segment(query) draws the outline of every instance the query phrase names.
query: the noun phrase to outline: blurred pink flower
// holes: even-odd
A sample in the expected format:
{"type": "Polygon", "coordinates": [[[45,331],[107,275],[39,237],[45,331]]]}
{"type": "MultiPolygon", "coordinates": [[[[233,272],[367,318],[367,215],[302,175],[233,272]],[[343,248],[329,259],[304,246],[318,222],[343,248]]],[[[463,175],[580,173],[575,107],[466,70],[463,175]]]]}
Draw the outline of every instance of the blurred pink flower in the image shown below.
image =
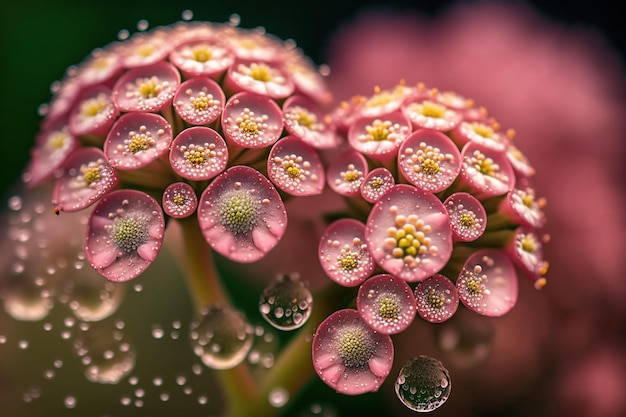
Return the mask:
{"type": "MultiPolygon", "coordinates": [[[[483,369],[490,371],[456,379],[457,393],[464,391],[464,401],[478,394],[477,389],[498,392],[499,400],[478,405],[482,409],[509,406],[523,390],[542,384],[540,389],[552,390],[551,385],[567,381],[567,375],[590,373],[581,366],[575,371],[571,365],[593,343],[603,343],[607,321],[621,320],[625,313],[626,282],[622,278],[624,245],[622,235],[626,225],[623,214],[624,194],[621,183],[626,131],[625,73],[617,54],[599,31],[568,27],[547,19],[525,4],[458,4],[433,20],[417,15],[377,11],[363,14],[332,37],[327,62],[333,70],[329,78],[330,87],[337,99],[347,100],[354,95],[381,88],[392,88],[401,80],[412,86],[419,82],[456,91],[475,100],[474,109],[488,108],[503,131],[511,125],[516,131],[509,131],[505,140],[516,138],[506,153],[515,171],[534,171],[530,165],[520,165],[515,156],[517,146],[539,168],[532,180],[538,195],[526,196],[525,184],[518,182],[509,197],[517,212],[509,208],[510,215],[543,225],[543,212],[550,221],[545,230],[550,233],[550,243],[542,253],[551,263],[548,285],[531,307],[522,301],[504,320],[498,319],[492,347],[493,356],[483,369]],[[556,376],[550,371],[555,364],[558,370],[556,376]],[[541,196],[548,196],[546,207],[541,196]]],[[[615,400],[604,408],[601,396],[577,396],[582,388],[570,383],[560,386],[558,399],[549,395],[533,408],[549,415],[572,411],[572,406],[563,404],[575,398],[580,415],[594,415],[594,403],[601,410],[620,406],[615,400]]],[[[452,400],[447,408],[451,415],[467,412],[468,406],[452,400]]],[[[520,281],[520,300],[528,291],[527,283],[520,281]]],[[[399,358],[410,354],[401,349],[405,343],[396,343],[399,358]]]]}

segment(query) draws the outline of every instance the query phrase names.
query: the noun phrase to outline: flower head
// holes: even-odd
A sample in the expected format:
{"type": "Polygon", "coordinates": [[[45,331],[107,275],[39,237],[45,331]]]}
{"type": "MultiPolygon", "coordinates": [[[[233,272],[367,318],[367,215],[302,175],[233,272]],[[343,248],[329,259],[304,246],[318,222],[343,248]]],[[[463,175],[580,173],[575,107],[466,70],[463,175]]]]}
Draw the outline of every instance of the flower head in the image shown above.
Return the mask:
{"type": "Polygon", "coordinates": [[[390,336],[373,330],[365,323],[356,310],[346,309],[337,311],[324,320],[316,330],[313,340],[313,364],[316,372],[325,383],[339,392],[344,394],[353,395],[377,391],[390,372],[393,360],[393,346],[390,336]]]}
{"type": "Polygon", "coordinates": [[[89,219],[85,248],[87,258],[92,266],[108,279],[115,282],[127,281],[136,277],[144,271],[154,260],[159,252],[164,235],[164,217],[159,203],[147,194],[133,190],[118,190],[107,194],[96,205],[89,219]]]}

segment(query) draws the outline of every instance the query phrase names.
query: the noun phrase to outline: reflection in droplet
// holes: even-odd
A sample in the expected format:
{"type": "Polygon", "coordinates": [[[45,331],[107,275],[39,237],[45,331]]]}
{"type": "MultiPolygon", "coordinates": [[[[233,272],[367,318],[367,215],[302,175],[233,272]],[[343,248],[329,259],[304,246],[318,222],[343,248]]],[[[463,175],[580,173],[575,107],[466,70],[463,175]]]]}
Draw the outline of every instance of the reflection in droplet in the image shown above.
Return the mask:
{"type": "Polygon", "coordinates": [[[294,330],[304,325],[310,316],[312,309],[312,304],[313,298],[310,290],[303,282],[298,279],[297,275],[278,275],[263,292],[259,304],[259,309],[263,317],[273,326],[281,330],[294,330]]]}
{"type": "Polygon", "coordinates": [[[446,363],[451,363],[456,367],[467,369],[480,365],[488,358],[492,348],[492,343],[495,332],[493,322],[488,318],[477,314],[467,309],[461,309],[449,320],[434,328],[435,336],[438,348],[445,354],[445,359],[446,363]]]}
{"type": "Polygon", "coordinates": [[[406,407],[414,411],[421,412],[430,412],[441,406],[449,398],[451,387],[449,373],[439,360],[426,356],[422,355],[408,361],[400,371],[395,383],[395,391],[398,397],[406,407]]]}
{"type": "Polygon", "coordinates": [[[70,299],[69,305],[74,315],[79,319],[85,321],[99,321],[113,314],[118,308],[124,296],[124,286],[102,279],[102,276],[90,268],[85,268],[80,274],[76,274],[76,278],[65,283],[64,292],[70,299]]]}
{"type": "Polygon", "coordinates": [[[44,290],[34,282],[28,279],[16,280],[4,293],[4,309],[10,316],[16,320],[25,321],[40,321],[48,315],[54,304],[53,300],[49,296],[49,292],[44,290]]]}
{"type": "Polygon", "coordinates": [[[204,309],[199,317],[191,323],[190,335],[194,353],[199,356],[203,363],[210,368],[217,369],[229,369],[239,364],[246,356],[252,345],[253,339],[252,327],[246,320],[242,313],[230,307],[211,306],[204,309]]]}
{"type": "Polygon", "coordinates": [[[130,373],[134,367],[136,355],[132,349],[128,348],[121,349],[121,345],[128,345],[128,342],[122,343],[112,336],[114,330],[104,322],[96,322],[86,331],[80,334],[75,340],[73,346],[78,355],[82,356],[83,362],[86,366],[85,375],[89,381],[105,384],[115,384],[130,373]]]}

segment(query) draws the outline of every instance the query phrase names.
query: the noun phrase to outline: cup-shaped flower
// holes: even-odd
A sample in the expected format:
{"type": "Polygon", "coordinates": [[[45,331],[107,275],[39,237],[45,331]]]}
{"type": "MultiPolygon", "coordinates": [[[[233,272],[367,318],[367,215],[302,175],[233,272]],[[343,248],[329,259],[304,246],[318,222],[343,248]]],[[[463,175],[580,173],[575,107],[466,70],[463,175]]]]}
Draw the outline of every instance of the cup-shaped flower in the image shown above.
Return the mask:
{"type": "Polygon", "coordinates": [[[518,148],[511,144],[510,143],[507,147],[505,154],[513,169],[517,176],[523,178],[527,178],[531,177],[535,174],[535,170],[528,159],[518,148]]]}
{"type": "Polygon", "coordinates": [[[247,92],[243,92],[234,95],[228,100],[225,106],[221,121],[222,129],[224,136],[228,141],[241,147],[252,148],[263,148],[271,145],[279,139],[283,129],[283,117],[280,107],[269,97],[247,92]]]}
{"type": "Polygon", "coordinates": [[[101,197],[118,185],[119,181],[116,171],[109,165],[104,154],[98,147],[84,147],[78,149],[68,157],[63,166],[63,175],[56,181],[52,197],[52,202],[60,211],[76,211],[87,207],[94,203],[101,197]]]}
{"type": "Polygon", "coordinates": [[[171,39],[166,31],[155,31],[149,32],[137,33],[127,41],[117,46],[122,57],[122,65],[126,68],[135,68],[147,66],[163,60],[169,55],[172,47],[171,39]]]}
{"type": "Polygon", "coordinates": [[[365,225],[357,220],[348,218],[342,218],[330,224],[324,232],[320,240],[318,253],[322,267],[328,276],[338,284],[348,287],[352,287],[360,284],[374,272],[375,264],[365,243],[365,225]]]}
{"type": "Polygon", "coordinates": [[[186,78],[197,77],[203,77],[204,80],[208,77],[217,79],[234,63],[235,57],[233,52],[227,47],[215,39],[193,39],[177,46],[170,52],[169,59],[176,67],[178,67],[186,78]]]}
{"type": "Polygon", "coordinates": [[[139,191],[123,189],[111,192],[104,196],[96,205],[89,219],[85,244],[85,254],[92,267],[109,280],[119,282],[127,281],[136,277],[144,271],[155,259],[161,247],[164,235],[164,217],[159,203],[147,194],[139,191]]]}
{"type": "Polygon", "coordinates": [[[23,179],[29,186],[34,187],[42,183],[52,177],[70,155],[79,145],[78,140],[71,134],[67,120],[63,119],[51,124],[37,136],[35,147],[33,148],[30,161],[26,169],[23,179]]]}
{"type": "Polygon", "coordinates": [[[436,193],[449,187],[457,177],[461,166],[461,155],[455,144],[445,135],[438,131],[430,129],[419,129],[411,134],[402,144],[398,152],[398,168],[406,180],[422,190],[436,193]]]}
{"type": "Polygon", "coordinates": [[[317,149],[329,149],[339,145],[342,140],[336,135],[334,126],[323,114],[319,104],[307,97],[302,95],[295,95],[288,98],[282,106],[285,128],[289,134],[297,137],[317,149]]]}
{"type": "Polygon", "coordinates": [[[453,235],[456,240],[466,242],[473,241],[480,237],[484,232],[487,224],[487,217],[485,209],[478,199],[468,193],[460,192],[451,195],[443,202],[450,218],[450,223],[453,235]]]}
{"type": "Polygon", "coordinates": [[[224,83],[227,88],[234,92],[244,91],[261,95],[275,99],[279,99],[286,98],[294,92],[295,86],[289,75],[277,64],[272,62],[253,60],[249,61],[245,60],[241,60],[228,69],[224,83]]]}
{"type": "Polygon", "coordinates": [[[195,181],[207,180],[216,176],[226,168],[228,160],[228,149],[225,140],[214,130],[208,127],[200,126],[195,126],[186,129],[179,133],[172,142],[169,157],[170,164],[173,170],[183,178],[195,181]]]}
{"type": "Polygon", "coordinates": [[[268,176],[277,187],[286,193],[297,196],[307,196],[320,194],[323,190],[325,183],[325,174],[321,159],[314,148],[295,136],[287,136],[276,142],[269,153],[267,165],[268,176]]]}
{"type": "Polygon", "coordinates": [[[409,282],[420,281],[440,271],[446,264],[452,252],[452,236],[449,219],[445,207],[433,194],[422,191],[412,186],[402,184],[395,186],[380,200],[373,207],[367,220],[365,232],[366,242],[373,259],[386,271],[409,282]]]}
{"type": "Polygon", "coordinates": [[[377,332],[370,328],[363,320],[356,309],[343,309],[333,313],[318,326],[313,339],[312,350],[313,366],[322,381],[342,394],[355,395],[377,391],[382,384],[392,368],[394,352],[392,341],[389,335],[377,332]]]}
{"type": "Polygon", "coordinates": [[[112,95],[112,99],[116,107],[123,112],[143,111],[148,112],[156,112],[171,104],[174,95],[180,83],[180,74],[176,68],[169,62],[159,62],[152,65],[131,69],[119,78],[113,89],[112,95]]]}
{"type": "Polygon", "coordinates": [[[71,111],[69,120],[70,132],[74,135],[79,136],[94,135],[100,138],[100,145],[106,136],[108,131],[119,114],[119,110],[114,105],[111,98],[111,91],[109,87],[102,85],[96,85],[84,91],[81,95],[78,102],[71,111]]]}
{"type": "Polygon", "coordinates": [[[459,298],[455,284],[442,274],[436,274],[419,283],[415,290],[415,296],[418,314],[424,319],[430,322],[439,323],[446,321],[455,314],[459,304],[459,298]]]}
{"type": "Polygon", "coordinates": [[[452,132],[452,136],[456,142],[462,146],[468,142],[472,142],[476,144],[493,150],[499,152],[505,151],[509,143],[509,139],[506,134],[498,130],[499,125],[495,122],[491,124],[475,121],[462,121],[452,132]]]}
{"type": "Polygon", "coordinates": [[[521,188],[515,188],[507,194],[500,205],[499,210],[505,214],[509,219],[518,224],[533,228],[541,228],[545,222],[545,216],[543,210],[547,201],[543,198],[536,198],[535,189],[529,186],[521,188]]]}
{"type": "Polygon", "coordinates": [[[259,172],[247,166],[234,166],[216,177],[202,193],[198,208],[198,222],[206,240],[215,251],[228,258],[237,262],[247,263],[259,260],[279,242],[285,231],[287,224],[286,210],[278,192],[270,181],[259,172]]]}
{"type": "Polygon", "coordinates": [[[388,191],[395,185],[395,179],[390,171],[383,167],[379,167],[368,173],[360,188],[361,196],[367,201],[371,203],[375,203],[388,191]]]}
{"type": "Polygon", "coordinates": [[[496,152],[491,149],[483,147],[472,142],[468,142],[462,149],[461,155],[462,159],[461,176],[463,180],[473,191],[479,199],[505,194],[513,188],[515,184],[515,174],[505,154],[501,152],[496,152]]]}
{"type": "Polygon", "coordinates": [[[541,240],[534,229],[524,226],[516,228],[512,241],[507,247],[507,251],[515,263],[523,273],[533,281],[535,287],[539,289],[545,286],[547,282],[545,276],[548,270],[548,262],[544,260],[541,240]]]}
{"type": "Polygon", "coordinates": [[[352,148],[375,160],[383,162],[392,161],[395,157],[399,148],[411,132],[412,128],[411,123],[404,114],[398,111],[374,117],[363,117],[356,120],[350,127],[347,136],[352,148]]]}
{"type": "Polygon", "coordinates": [[[518,294],[518,281],[514,266],[504,251],[489,248],[476,251],[467,259],[456,281],[458,296],[465,306],[474,311],[485,316],[498,317],[503,315],[510,311],[517,302],[518,294]]]}
{"type": "Polygon", "coordinates": [[[411,288],[405,281],[390,274],[379,274],[368,279],[360,286],[357,297],[357,309],[363,320],[375,331],[386,334],[396,334],[406,329],[414,320],[416,313],[416,301],[411,288]]]}
{"type": "Polygon", "coordinates": [[[122,170],[131,170],[145,167],[168,152],[172,138],[172,129],[169,123],[160,115],[149,113],[132,112],[124,114],[116,121],[108,135],[104,145],[104,152],[112,167],[122,170]]]}
{"type": "Polygon", "coordinates": [[[226,101],[224,93],[218,84],[213,80],[203,77],[196,77],[185,80],[177,89],[173,99],[173,105],[177,115],[186,122],[193,125],[207,125],[217,120],[221,115],[226,101]]]}
{"type": "Polygon", "coordinates": [[[442,131],[447,131],[451,130],[461,122],[462,118],[462,114],[454,110],[447,107],[443,104],[435,101],[429,98],[425,99],[419,98],[404,103],[402,110],[405,115],[410,119],[415,129],[424,128],[432,129],[442,131]]]}
{"type": "Polygon", "coordinates": [[[184,218],[193,214],[197,208],[198,200],[194,190],[190,185],[184,182],[179,182],[169,185],[164,192],[162,198],[162,204],[164,212],[171,217],[176,218],[184,218]]]}
{"type": "Polygon", "coordinates": [[[360,189],[369,171],[367,162],[364,156],[360,153],[354,150],[348,150],[339,155],[332,161],[328,167],[326,176],[327,182],[331,189],[342,196],[351,197],[356,197],[360,195],[360,189]]]}

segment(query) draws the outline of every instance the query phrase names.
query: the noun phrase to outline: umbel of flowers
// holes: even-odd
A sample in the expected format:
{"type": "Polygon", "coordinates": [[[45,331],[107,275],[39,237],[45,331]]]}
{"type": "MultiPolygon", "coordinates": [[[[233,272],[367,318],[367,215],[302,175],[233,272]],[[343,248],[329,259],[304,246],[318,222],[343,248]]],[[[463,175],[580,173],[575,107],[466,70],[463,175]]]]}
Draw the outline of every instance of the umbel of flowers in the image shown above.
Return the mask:
{"type": "MultiPolygon", "coordinates": [[[[542,245],[548,237],[540,231],[545,221],[542,209],[546,201],[536,196],[533,186],[533,168],[513,142],[514,130],[505,130],[482,108],[455,92],[442,92],[422,85],[408,86],[402,83],[389,91],[376,88],[372,96],[358,96],[340,105],[331,115],[346,144],[330,163],[327,172],[327,185],[346,200],[347,212],[329,225],[319,244],[319,255],[322,266],[329,278],[344,287],[356,287],[354,308],[332,313],[318,328],[313,341],[314,368],[325,383],[345,394],[358,394],[377,390],[392,369],[393,345],[390,336],[406,329],[417,316],[429,322],[440,323],[452,317],[459,308],[466,308],[484,316],[501,317],[514,306],[518,297],[518,273],[529,278],[538,290],[546,284],[547,263],[542,256],[542,245]]],[[[396,392],[405,405],[417,411],[430,411],[443,403],[449,394],[450,380],[441,363],[432,358],[420,357],[408,362],[396,380],[396,392]]]]}
{"type": "Polygon", "coordinates": [[[292,42],[284,42],[258,30],[244,30],[233,24],[182,22],[133,35],[93,51],[83,62],[69,69],[64,79],[54,85],[51,103],[42,108],[42,127],[23,179],[32,188],[50,180],[55,182],[52,200],[57,212],[78,211],[95,204],[88,226],[85,254],[92,266],[111,281],[127,281],[139,275],[154,259],[160,249],[167,218],[184,218],[197,214],[198,224],[211,248],[236,262],[253,262],[261,258],[279,242],[287,225],[283,197],[320,194],[325,184],[325,173],[316,150],[336,145],[335,133],[320,111],[330,100],[319,71],[292,42]]]}

